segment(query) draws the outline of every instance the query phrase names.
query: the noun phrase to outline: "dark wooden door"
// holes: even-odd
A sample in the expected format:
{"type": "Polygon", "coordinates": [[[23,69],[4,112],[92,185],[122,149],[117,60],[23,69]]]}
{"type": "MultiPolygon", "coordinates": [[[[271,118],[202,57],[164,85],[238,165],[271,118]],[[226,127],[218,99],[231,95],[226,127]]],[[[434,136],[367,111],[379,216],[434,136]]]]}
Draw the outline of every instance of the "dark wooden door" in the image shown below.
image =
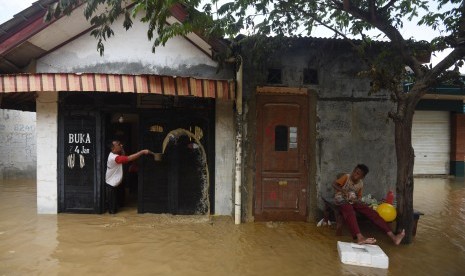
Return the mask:
{"type": "Polygon", "coordinates": [[[102,213],[101,190],[100,182],[98,179],[98,168],[101,164],[99,150],[97,143],[98,123],[99,117],[95,112],[75,111],[63,111],[60,120],[60,128],[59,143],[60,147],[58,160],[59,178],[59,212],[78,213],[102,213]]]}
{"type": "MultiPolygon", "coordinates": [[[[139,176],[138,212],[181,214],[185,215],[204,214],[208,211],[208,203],[205,199],[205,192],[209,198],[209,202],[213,202],[212,191],[205,191],[206,188],[214,189],[212,177],[213,173],[209,174],[210,178],[207,184],[204,177],[204,164],[200,162],[201,158],[201,152],[198,147],[193,145],[193,140],[186,136],[171,137],[167,142],[166,148],[161,161],[156,161],[151,157],[144,156],[140,162],[141,168],[139,176]]],[[[209,110],[172,110],[154,110],[146,114],[141,114],[140,133],[142,147],[158,153],[162,152],[162,146],[165,138],[172,130],[181,129],[199,133],[199,140],[207,154],[209,172],[214,172],[214,139],[213,121],[208,118],[214,118],[209,110]]]]}
{"type": "Polygon", "coordinates": [[[256,160],[257,164],[254,215],[257,221],[271,220],[290,221],[305,221],[307,214],[307,190],[308,174],[307,170],[308,118],[308,101],[306,95],[270,95],[258,94],[257,99],[257,127],[256,160]]]}
{"type": "MultiPolygon", "coordinates": [[[[144,213],[148,212],[153,213],[168,213],[170,209],[170,192],[171,192],[169,183],[170,177],[169,171],[170,169],[170,158],[165,154],[160,161],[155,161],[153,157],[147,156],[142,157],[138,162],[140,167],[138,189],[138,213],[144,213]]],[[[174,116],[170,111],[155,110],[150,113],[140,115],[140,128],[141,148],[146,148],[157,153],[161,153],[163,141],[167,134],[172,128],[174,116]]]]}

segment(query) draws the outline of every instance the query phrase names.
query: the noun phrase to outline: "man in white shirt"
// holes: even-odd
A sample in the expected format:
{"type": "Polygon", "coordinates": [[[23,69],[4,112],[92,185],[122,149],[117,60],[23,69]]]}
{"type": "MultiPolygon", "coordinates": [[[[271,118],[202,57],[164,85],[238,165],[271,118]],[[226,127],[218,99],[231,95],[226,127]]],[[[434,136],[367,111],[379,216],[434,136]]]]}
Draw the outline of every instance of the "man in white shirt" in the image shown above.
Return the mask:
{"type": "Polygon", "coordinates": [[[123,164],[133,161],[137,159],[142,155],[153,154],[152,152],[147,149],[142,150],[138,152],[128,156],[126,156],[124,151],[123,146],[119,140],[113,140],[111,144],[111,151],[108,157],[107,163],[106,178],[105,176],[106,184],[108,205],[108,209],[110,214],[116,214],[118,205],[117,198],[117,188],[121,183],[123,179],[123,164]]]}

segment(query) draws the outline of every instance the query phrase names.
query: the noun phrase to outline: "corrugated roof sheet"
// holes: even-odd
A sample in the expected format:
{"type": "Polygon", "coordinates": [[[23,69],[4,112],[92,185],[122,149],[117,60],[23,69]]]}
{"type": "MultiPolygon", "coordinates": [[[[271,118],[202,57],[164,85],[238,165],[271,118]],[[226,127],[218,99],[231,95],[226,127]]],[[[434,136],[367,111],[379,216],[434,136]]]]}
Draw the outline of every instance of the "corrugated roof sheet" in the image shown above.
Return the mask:
{"type": "Polygon", "coordinates": [[[83,74],[65,73],[43,73],[39,74],[24,74],[0,75],[0,93],[30,92],[45,91],[70,91],[95,92],[147,93],[172,96],[188,96],[212,98],[217,98],[231,100],[235,100],[235,87],[234,81],[228,80],[220,80],[198,79],[190,77],[179,77],[152,75],[135,75],[107,74],[87,73],[83,74]]]}

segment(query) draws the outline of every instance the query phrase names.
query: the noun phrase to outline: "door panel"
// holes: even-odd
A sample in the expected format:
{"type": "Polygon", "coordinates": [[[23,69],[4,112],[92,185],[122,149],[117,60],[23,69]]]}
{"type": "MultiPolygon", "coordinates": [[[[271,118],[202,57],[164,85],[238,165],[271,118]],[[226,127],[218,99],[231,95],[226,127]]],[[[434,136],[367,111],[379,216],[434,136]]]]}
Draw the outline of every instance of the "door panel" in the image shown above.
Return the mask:
{"type": "Polygon", "coordinates": [[[265,103],[263,106],[263,118],[266,122],[262,140],[263,150],[262,154],[263,154],[267,157],[263,159],[263,171],[268,172],[299,172],[299,151],[293,147],[297,144],[294,142],[291,148],[290,134],[290,127],[297,127],[296,121],[300,116],[301,110],[300,105],[290,103],[286,104],[278,103],[265,103]]]}
{"type": "Polygon", "coordinates": [[[281,178],[267,178],[263,180],[264,192],[263,199],[264,197],[263,207],[266,208],[270,207],[273,208],[277,208],[298,209],[299,205],[299,196],[295,196],[300,193],[300,188],[299,179],[287,179],[285,180],[281,178]]]}
{"type": "Polygon", "coordinates": [[[281,220],[285,221],[296,220],[306,220],[307,210],[306,196],[307,190],[307,138],[308,134],[307,119],[308,110],[307,97],[303,95],[257,95],[257,163],[256,186],[254,215],[256,220],[281,220]]]}

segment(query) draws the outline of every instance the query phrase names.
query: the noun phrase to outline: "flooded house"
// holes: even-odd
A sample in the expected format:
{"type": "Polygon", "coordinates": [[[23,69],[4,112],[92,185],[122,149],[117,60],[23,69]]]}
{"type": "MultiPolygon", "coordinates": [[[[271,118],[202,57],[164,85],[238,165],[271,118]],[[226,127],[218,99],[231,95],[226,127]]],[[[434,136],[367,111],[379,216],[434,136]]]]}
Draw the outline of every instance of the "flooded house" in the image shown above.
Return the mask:
{"type": "MultiPolygon", "coordinates": [[[[236,60],[217,72],[218,64],[213,57],[213,51],[221,49],[221,41],[208,41],[196,34],[175,38],[152,53],[151,42],[146,40],[146,26],[135,19],[133,28],[126,32],[118,21],[114,25],[116,35],[106,43],[103,58],[96,50],[97,41],[89,35],[92,27],[82,15],[81,7],[70,16],[44,23],[45,7],[38,2],[0,26],[0,76],[1,108],[35,111],[37,144],[37,204],[39,213],[105,213],[104,178],[109,140],[116,138],[122,141],[128,153],[146,148],[160,155],[139,159],[135,173],[127,168],[126,190],[136,195],[137,211],[141,213],[206,214],[234,216],[236,223],[251,221],[314,221],[322,208],[321,197],[332,194],[331,184],[337,173],[350,171],[358,162],[370,166],[366,191],[381,199],[389,189],[395,189],[396,161],[394,142],[394,124],[386,116],[394,106],[387,91],[370,95],[370,79],[356,76],[364,66],[349,45],[342,40],[321,38],[290,38],[270,44],[260,57],[251,51],[246,41],[238,51],[236,60]]],[[[419,108],[434,115],[419,112],[421,118],[445,117],[431,144],[438,145],[437,141],[448,141],[441,149],[447,155],[432,166],[443,166],[438,174],[463,176],[463,155],[460,136],[463,128],[463,96],[438,96],[436,91],[427,98],[441,101],[441,105],[433,105],[426,99],[420,103],[419,108]]],[[[426,119],[426,129],[431,129],[438,121],[426,119]]],[[[184,13],[179,6],[171,20],[184,13]]],[[[419,143],[426,143],[425,134],[420,134],[419,143]]]]}
{"type": "MultiPolygon", "coordinates": [[[[264,43],[261,48],[267,49],[260,55],[247,50],[253,48],[245,44],[242,56],[244,60],[243,97],[245,116],[243,128],[248,142],[244,144],[244,188],[246,192],[242,202],[246,220],[315,220],[321,217],[319,211],[323,209],[321,197],[332,197],[333,192],[332,183],[338,173],[351,171],[357,163],[367,164],[371,171],[366,178],[364,192],[378,199],[384,198],[389,190],[395,191],[397,170],[394,137],[394,124],[387,114],[395,108],[388,90],[370,94],[371,80],[358,74],[368,66],[363,64],[351,44],[341,39],[315,38],[307,37],[283,38],[275,37],[263,42],[252,40],[252,44],[264,43]]],[[[416,153],[414,172],[415,176],[451,177],[464,177],[464,149],[463,144],[465,92],[460,84],[449,85],[443,84],[433,89],[423,97],[417,106],[413,122],[412,141],[416,153]]],[[[429,54],[417,58],[425,63],[429,62],[429,54]]],[[[405,83],[405,90],[407,94],[409,84],[405,83]]]]}
{"type": "MultiPolygon", "coordinates": [[[[221,41],[208,41],[196,34],[175,38],[152,53],[152,42],[147,39],[146,28],[137,18],[131,31],[125,31],[119,22],[115,22],[115,35],[107,45],[103,57],[96,50],[97,41],[89,34],[93,28],[83,15],[83,6],[78,7],[72,14],[49,22],[43,20],[49,1],[38,1],[1,26],[1,108],[36,112],[37,166],[37,213],[105,213],[104,177],[110,139],[120,139],[128,154],[147,148],[158,155],[149,157],[145,156],[132,166],[131,175],[127,166],[126,189],[135,194],[138,213],[206,214],[232,215],[231,195],[234,164],[234,125],[235,73],[228,65],[218,72],[218,64],[213,58],[213,52],[221,46],[221,41]]],[[[186,14],[181,6],[175,6],[170,19],[174,22],[186,14]]]]}
{"type": "Polygon", "coordinates": [[[338,173],[351,171],[356,164],[365,163],[371,168],[367,178],[368,183],[376,181],[376,185],[366,188],[370,193],[382,196],[386,188],[395,186],[396,162],[394,144],[394,125],[387,117],[388,111],[394,107],[386,90],[370,96],[370,80],[356,76],[364,67],[350,45],[343,40],[320,38],[277,38],[269,41],[269,50],[262,62],[255,62],[253,53],[245,58],[243,87],[244,101],[248,104],[244,128],[248,134],[249,143],[244,145],[244,168],[251,168],[245,171],[245,187],[250,191],[254,191],[253,198],[244,199],[251,202],[245,216],[255,220],[316,220],[321,207],[321,197],[331,196],[333,192],[331,185],[338,173]]]}

